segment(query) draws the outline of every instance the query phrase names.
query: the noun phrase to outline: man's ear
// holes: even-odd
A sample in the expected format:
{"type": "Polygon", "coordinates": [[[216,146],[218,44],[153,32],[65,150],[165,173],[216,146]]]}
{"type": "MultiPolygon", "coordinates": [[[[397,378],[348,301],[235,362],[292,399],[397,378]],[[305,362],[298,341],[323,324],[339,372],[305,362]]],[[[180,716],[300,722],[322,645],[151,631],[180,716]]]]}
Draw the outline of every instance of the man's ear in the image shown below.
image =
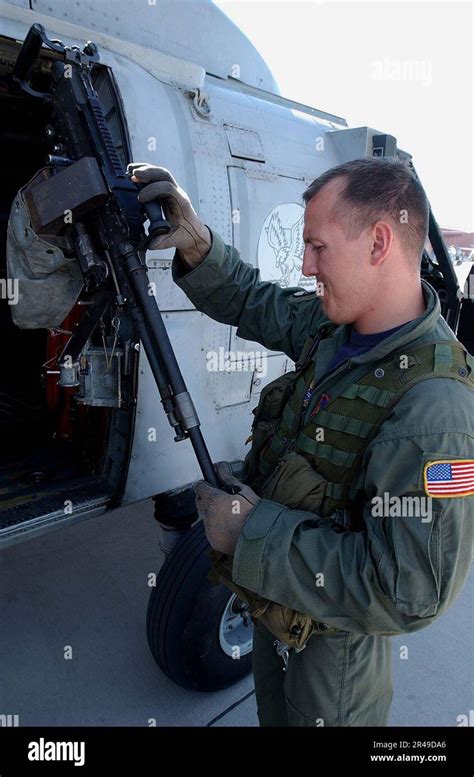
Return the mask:
{"type": "Polygon", "coordinates": [[[389,222],[380,220],[374,223],[372,227],[372,233],[371,238],[372,242],[371,257],[370,261],[373,266],[377,266],[383,262],[387,257],[389,255],[393,245],[394,236],[394,232],[393,228],[389,222]]]}

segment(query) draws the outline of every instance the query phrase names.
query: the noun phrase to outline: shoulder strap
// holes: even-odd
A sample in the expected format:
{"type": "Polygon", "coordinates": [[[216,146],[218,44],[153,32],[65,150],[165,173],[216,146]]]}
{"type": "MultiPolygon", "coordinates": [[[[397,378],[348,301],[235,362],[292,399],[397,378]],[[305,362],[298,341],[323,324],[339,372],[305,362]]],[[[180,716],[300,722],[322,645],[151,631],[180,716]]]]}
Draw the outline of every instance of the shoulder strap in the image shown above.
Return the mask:
{"type": "Polygon", "coordinates": [[[382,413],[374,424],[370,432],[364,439],[353,462],[348,469],[347,477],[343,486],[341,500],[346,501],[350,487],[359,468],[365,452],[394,408],[408,390],[420,382],[433,378],[449,378],[464,383],[474,390],[473,360],[464,347],[459,341],[430,341],[409,349],[404,349],[391,355],[383,364],[389,361],[393,362],[401,356],[411,355],[414,361],[412,362],[415,372],[411,378],[407,376],[402,385],[398,387],[395,394],[386,405],[382,413]],[[432,346],[433,359],[429,365],[429,360],[424,364],[416,359],[416,351],[425,351],[432,346]]]}

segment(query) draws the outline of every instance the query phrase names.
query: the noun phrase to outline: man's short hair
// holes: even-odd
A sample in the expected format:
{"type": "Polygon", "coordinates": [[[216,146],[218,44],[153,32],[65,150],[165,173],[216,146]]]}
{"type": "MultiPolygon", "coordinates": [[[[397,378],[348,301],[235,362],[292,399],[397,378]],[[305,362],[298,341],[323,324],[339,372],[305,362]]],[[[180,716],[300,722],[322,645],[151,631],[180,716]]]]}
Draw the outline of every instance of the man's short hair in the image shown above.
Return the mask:
{"type": "Polygon", "coordinates": [[[335,217],[348,227],[347,237],[352,240],[359,236],[362,230],[383,219],[390,219],[408,256],[414,260],[420,261],[428,232],[429,206],[424,190],[415,175],[405,162],[389,158],[368,157],[349,161],[328,170],[315,179],[307,188],[302,195],[305,206],[328,183],[338,178],[343,178],[342,185],[335,210],[335,217]]]}

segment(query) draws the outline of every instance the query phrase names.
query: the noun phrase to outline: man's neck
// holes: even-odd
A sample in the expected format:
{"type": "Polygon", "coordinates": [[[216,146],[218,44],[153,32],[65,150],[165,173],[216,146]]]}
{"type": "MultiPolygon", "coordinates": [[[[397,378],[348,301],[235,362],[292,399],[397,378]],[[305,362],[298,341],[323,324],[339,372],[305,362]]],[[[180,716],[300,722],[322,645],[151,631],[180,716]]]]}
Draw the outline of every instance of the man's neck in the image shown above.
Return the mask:
{"type": "Polygon", "coordinates": [[[371,334],[389,330],[420,317],[427,310],[421,283],[410,291],[409,283],[404,290],[400,283],[393,293],[388,292],[383,299],[352,324],[354,330],[360,334],[371,334]]]}

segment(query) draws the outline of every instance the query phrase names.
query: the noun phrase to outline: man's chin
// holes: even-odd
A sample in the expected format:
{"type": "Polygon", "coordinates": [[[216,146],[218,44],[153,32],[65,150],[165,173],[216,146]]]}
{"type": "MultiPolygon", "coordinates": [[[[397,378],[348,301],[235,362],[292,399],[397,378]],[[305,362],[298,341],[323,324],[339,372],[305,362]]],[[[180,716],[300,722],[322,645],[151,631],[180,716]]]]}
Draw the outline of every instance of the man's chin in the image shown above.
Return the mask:
{"type": "Polygon", "coordinates": [[[332,308],[332,306],[327,297],[327,293],[320,297],[321,301],[321,306],[323,311],[326,316],[336,323],[338,321],[334,318],[335,312],[332,308]]]}
{"type": "Polygon", "coordinates": [[[337,325],[347,323],[347,316],[344,316],[337,308],[334,304],[334,300],[328,291],[327,287],[323,286],[323,293],[316,296],[321,300],[321,305],[324,315],[337,325]]]}
{"type": "Polygon", "coordinates": [[[322,298],[322,304],[321,304],[324,315],[334,323],[338,325],[352,323],[348,316],[343,314],[334,307],[325,295],[322,298]]]}

